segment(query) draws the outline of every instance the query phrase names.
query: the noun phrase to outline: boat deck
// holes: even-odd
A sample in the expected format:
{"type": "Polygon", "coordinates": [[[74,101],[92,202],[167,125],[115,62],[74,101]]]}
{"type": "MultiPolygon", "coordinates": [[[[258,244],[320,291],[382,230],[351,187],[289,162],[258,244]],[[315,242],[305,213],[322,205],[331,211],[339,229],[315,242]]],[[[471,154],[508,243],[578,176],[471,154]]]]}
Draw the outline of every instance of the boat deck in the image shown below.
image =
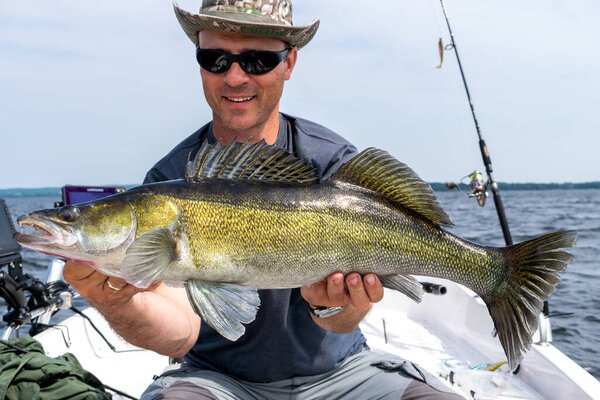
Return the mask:
{"type": "MultiPolygon", "coordinates": [[[[451,282],[434,280],[447,286],[447,294],[439,296],[426,294],[421,304],[414,303],[402,294],[387,290],[383,301],[376,305],[361,325],[372,350],[395,354],[420,365],[447,385],[468,399],[600,399],[600,383],[565,355],[549,344],[534,344],[527,354],[517,374],[510,373],[504,364],[495,371],[485,371],[483,367],[505,361],[504,353],[494,333],[493,324],[484,304],[472,291],[451,282]]],[[[108,385],[138,398],[151,381],[154,375],[159,375],[168,365],[168,358],[151,352],[139,350],[120,339],[94,309],[88,308],[83,312],[91,318],[100,330],[116,348],[117,352],[112,350],[85,319],[77,315],[71,316],[55,328],[46,330],[35,337],[41,341],[49,355],[54,357],[67,352],[75,354],[83,366],[108,385]]],[[[115,399],[125,398],[115,395],[115,399]]]]}
{"type": "Polygon", "coordinates": [[[474,293],[468,289],[448,281],[427,279],[444,285],[447,289],[447,294],[438,296],[426,294],[419,305],[399,293],[387,290],[383,301],[376,305],[360,326],[363,331],[372,350],[394,354],[420,365],[458,393],[470,399],[600,399],[600,383],[580,367],[550,344],[536,344],[536,336],[530,351],[526,353],[523,361],[516,374],[510,373],[505,363],[494,371],[486,370],[504,362],[506,358],[495,333],[493,323],[482,300],[474,293]]]}

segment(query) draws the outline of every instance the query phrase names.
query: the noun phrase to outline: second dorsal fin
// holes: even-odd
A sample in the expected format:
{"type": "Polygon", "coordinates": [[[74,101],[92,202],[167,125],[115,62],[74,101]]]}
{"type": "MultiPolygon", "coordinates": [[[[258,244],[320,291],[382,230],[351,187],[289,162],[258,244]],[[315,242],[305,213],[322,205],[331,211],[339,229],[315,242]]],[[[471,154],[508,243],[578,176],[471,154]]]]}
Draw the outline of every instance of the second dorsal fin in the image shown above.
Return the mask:
{"type": "Polygon", "coordinates": [[[411,210],[421,216],[439,226],[452,226],[452,222],[437,200],[431,186],[422,180],[411,168],[397,160],[385,151],[374,148],[368,148],[343,165],[330,179],[348,183],[368,189],[383,195],[393,202],[411,210]]]}
{"type": "Polygon", "coordinates": [[[284,150],[268,144],[264,140],[255,144],[232,142],[225,147],[218,143],[212,145],[204,142],[193,160],[187,163],[185,179],[189,181],[196,181],[209,178],[215,178],[237,180],[255,180],[291,183],[317,183],[319,180],[312,166],[284,150]]]}

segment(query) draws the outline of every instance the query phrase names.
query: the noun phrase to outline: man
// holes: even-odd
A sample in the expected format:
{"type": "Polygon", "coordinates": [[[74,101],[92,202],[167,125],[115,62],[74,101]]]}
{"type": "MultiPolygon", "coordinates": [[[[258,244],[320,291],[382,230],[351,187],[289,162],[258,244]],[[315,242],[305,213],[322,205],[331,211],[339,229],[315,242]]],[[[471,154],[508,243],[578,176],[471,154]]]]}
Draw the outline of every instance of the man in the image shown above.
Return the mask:
{"type": "MultiPolygon", "coordinates": [[[[65,266],[64,277],[97,308],[120,335],[133,344],[173,357],[184,357],[185,363],[176,370],[165,373],[144,394],[143,399],[259,399],[268,398],[331,399],[406,398],[423,393],[436,398],[460,398],[454,395],[443,393],[423,383],[431,378],[418,368],[397,358],[370,353],[358,325],[373,304],[383,298],[383,287],[375,275],[334,273],[325,280],[301,289],[260,291],[261,305],[255,321],[246,326],[246,333],[235,343],[223,338],[194,313],[183,289],[169,287],[159,282],[144,290],[136,288],[117,278],[109,278],[86,266],[70,262],[65,266]]],[[[324,179],[356,154],[356,149],[341,137],[317,124],[279,113],[279,104],[285,80],[290,79],[300,49],[312,39],[318,27],[318,20],[305,27],[292,26],[290,0],[204,0],[199,14],[192,14],[175,6],[176,15],[183,29],[196,46],[205,97],[213,112],[213,120],[181,143],[149,171],[145,183],[184,177],[185,163],[190,153],[195,154],[202,142],[265,141],[308,160],[324,179]]]]}

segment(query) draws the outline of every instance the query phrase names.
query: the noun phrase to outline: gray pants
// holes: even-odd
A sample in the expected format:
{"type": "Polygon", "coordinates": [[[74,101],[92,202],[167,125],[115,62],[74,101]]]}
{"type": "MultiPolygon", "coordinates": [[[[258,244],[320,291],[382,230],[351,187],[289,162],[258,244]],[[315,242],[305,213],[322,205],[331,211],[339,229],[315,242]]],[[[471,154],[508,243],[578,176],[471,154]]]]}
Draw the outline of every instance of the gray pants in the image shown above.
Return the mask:
{"type": "Polygon", "coordinates": [[[458,400],[463,398],[453,392],[421,368],[410,362],[394,356],[370,352],[363,352],[349,358],[341,367],[327,373],[308,377],[298,377],[270,383],[255,383],[240,381],[214,371],[200,370],[183,366],[175,370],[168,371],[151,384],[142,396],[140,400],[179,399],[234,400],[274,400],[291,399],[295,400],[336,399],[349,399],[414,400],[418,399],[429,400],[458,400]]]}

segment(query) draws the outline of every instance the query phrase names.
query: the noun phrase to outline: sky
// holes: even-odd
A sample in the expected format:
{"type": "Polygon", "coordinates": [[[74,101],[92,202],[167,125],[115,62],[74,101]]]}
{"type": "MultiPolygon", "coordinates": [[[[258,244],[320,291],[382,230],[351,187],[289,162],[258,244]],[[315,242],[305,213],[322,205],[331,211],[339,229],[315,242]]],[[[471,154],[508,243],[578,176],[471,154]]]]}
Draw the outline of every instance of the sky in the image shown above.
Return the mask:
{"type": "MultiPolygon", "coordinates": [[[[169,0],[98,0],[0,1],[0,188],[54,187],[69,184],[87,185],[136,184],[142,181],[148,169],[178,143],[212,118],[204,99],[193,45],[180,28],[169,0]]],[[[382,148],[413,168],[425,181],[457,181],[475,169],[483,170],[476,132],[453,51],[445,51],[443,68],[439,69],[438,40],[450,41],[438,0],[386,0],[378,2],[351,0],[294,0],[294,24],[303,26],[319,16],[322,25],[311,43],[301,51],[291,80],[286,83],[280,111],[317,122],[341,134],[361,149],[372,146],[382,148]]],[[[446,6],[484,138],[488,145],[494,167],[494,179],[506,182],[583,182],[600,180],[600,112],[600,24],[600,3],[589,0],[502,0],[448,0],[446,6]]],[[[179,0],[180,7],[197,12],[201,0],[179,0]]]]}

